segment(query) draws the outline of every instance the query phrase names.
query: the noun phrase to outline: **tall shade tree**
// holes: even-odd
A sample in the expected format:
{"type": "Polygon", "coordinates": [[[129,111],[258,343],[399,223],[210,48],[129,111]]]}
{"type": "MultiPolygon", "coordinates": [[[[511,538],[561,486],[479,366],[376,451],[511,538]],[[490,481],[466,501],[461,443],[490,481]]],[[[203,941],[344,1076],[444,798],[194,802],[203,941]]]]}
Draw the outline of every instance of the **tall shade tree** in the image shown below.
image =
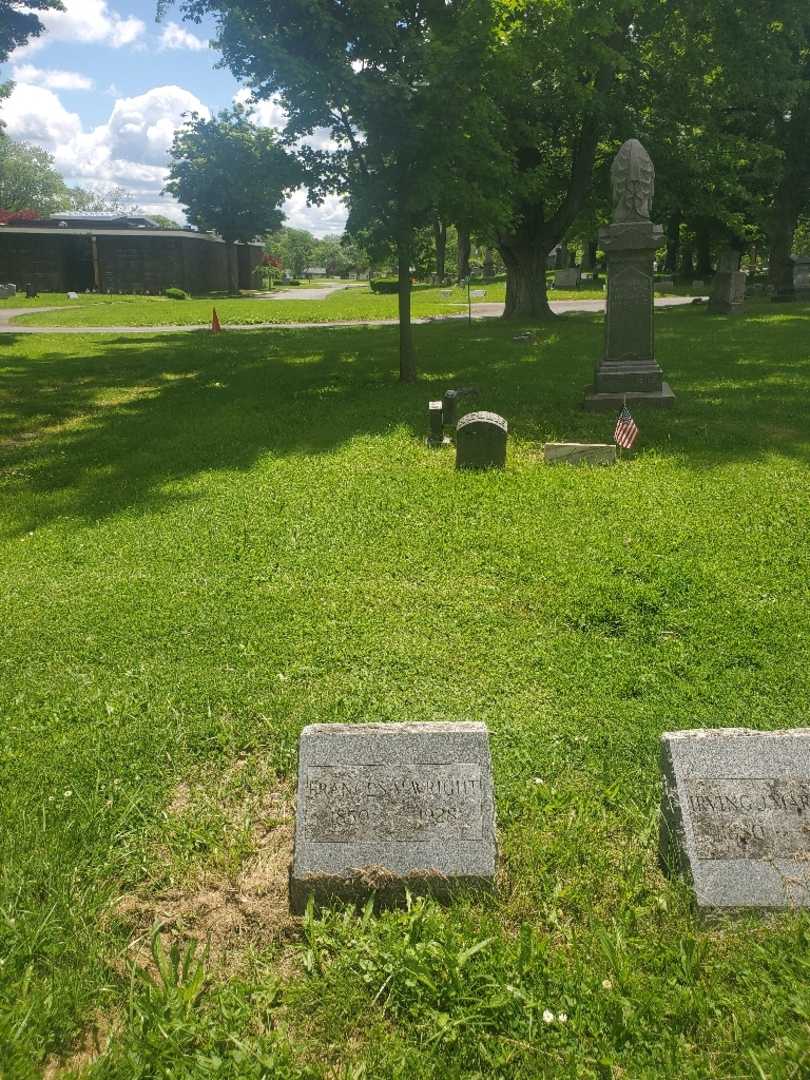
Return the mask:
{"type": "Polygon", "coordinates": [[[601,142],[612,137],[626,90],[618,78],[620,72],[632,74],[630,60],[636,47],[631,29],[633,13],[627,0],[498,0],[500,14],[498,42],[491,92],[501,116],[496,134],[509,164],[500,180],[501,190],[510,207],[508,215],[499,222],[494,236],[507,272],[505,318],[541,319],[551,315],[546,292],[546,262],[548,253],[562,241],[584,207],[590,191],[595,160],[601,142]]]}
{"type": "Polygon", "coordinates": [[[270,129],[256,127],[251,121],[249,111],[239,106],[206,119],[193,114],[184,127],[176,133],[170,152],[169,180],[163,190],[175,196],[186,209],[188,221],[202,230],[216,232],[225,242],[227,250],[229,288],[232,293],[239,291],[234,246],[236,242],[247,243],[279,228],[284,218],[280,208],[286,195],[299,185],[301,176],[299,164],[279,143],[270,129]]]}
{"type": "Polygon", "coordinates": [[[474,172],[472,167],[486,152],[473,153],[473,143],[482,126],[475,121],[482,102],[482,77],[490,42],[489,19],[492,0],[272,0],[181,0],[181,10],[193,21],[211,13],[218,23],[217,45],[233,74],[248,81],[258,98],[277,98],[288,114],[287,138],[310,135],[316,128],[330,128],[335,150],[306,152],[311,197],[317,200],[331,190],[347,194],[350,209],[349,232],[369,240],[396,244],[399,281],[400,380],[414,381],[416,368],[410,320],[410,274],[414,229],[430,222],[435,208],[443,204],[445,187],[474,172]]]}
{"type": "Polygon", "coordinates": [[[4,136],[0,136],[0,208],[7,211],[34,210],[43,215],[65,209],[71,205],[70,192],[60,175],[53,166],[53,158],[43,149],[23,143],[15,142],[4,136]]]}

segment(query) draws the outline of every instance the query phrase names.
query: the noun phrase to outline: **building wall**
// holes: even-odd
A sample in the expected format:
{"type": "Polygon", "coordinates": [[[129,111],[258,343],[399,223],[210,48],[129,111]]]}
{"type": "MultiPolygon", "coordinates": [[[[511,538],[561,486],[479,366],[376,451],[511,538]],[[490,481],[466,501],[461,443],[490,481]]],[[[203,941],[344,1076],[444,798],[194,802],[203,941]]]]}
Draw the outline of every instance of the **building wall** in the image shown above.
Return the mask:
{"type": "Polygon", "coordinates": [[[19,233],[6,233],[0,228],[0,283],[15,283],[19,288],[30,282],[41,291],[62,291],[66,288],[63,278],[63,238],[57,235],[35,235],[19,233]]]}
{"type": "MultiPolygon", "coordinates": [[[[176,286],[196,295],[228,289],[227,250],[223,243],[192,236],[175,236],[155,234],[109,234],[94,232],[98,281],[95,286],[104,292],[161,294],[167,287],[176,286]]],[[[0,283],[12,282],[21,287],[30,282],[40,291],[79,291],[94,287],[93,255],[90,236],[77,233],[13,232],[0,228],[0,283]]],[[[233,253],[241,289],[256,287],[251,270],[262,258],[261,245],[238,245],[233,253]]]]}

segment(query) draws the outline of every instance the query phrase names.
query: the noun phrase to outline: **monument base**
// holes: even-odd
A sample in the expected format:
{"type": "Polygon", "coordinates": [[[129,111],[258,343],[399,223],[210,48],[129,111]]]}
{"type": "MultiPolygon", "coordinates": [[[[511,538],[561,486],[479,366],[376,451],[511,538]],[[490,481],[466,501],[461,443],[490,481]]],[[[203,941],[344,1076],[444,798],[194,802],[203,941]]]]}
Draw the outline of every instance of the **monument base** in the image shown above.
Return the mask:
{"type": "Polygon", "coordinates": [[[675,401],[675,395],[668,383],[663,382],[660,390],[649,392],[631,390],[624,392],[596,392],[593,386],[586,387],[584,402],[584,411],[595,412],[619,412],[626,401],[628,406],[639,405],[651,406],[658,408],[671,408],[675,401]]]}

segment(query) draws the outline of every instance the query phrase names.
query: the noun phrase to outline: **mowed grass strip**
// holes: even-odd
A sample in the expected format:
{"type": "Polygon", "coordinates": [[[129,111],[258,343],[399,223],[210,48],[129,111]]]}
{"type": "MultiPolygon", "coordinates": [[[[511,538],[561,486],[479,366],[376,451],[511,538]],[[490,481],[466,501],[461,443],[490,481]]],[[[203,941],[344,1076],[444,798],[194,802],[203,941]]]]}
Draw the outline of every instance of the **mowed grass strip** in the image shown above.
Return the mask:
{"type": "MultiPolygon", "coordinates": [[[[14,322],[42,326],[138,326],[209,325],[214,305],[223,325],[248,325],[262,323],[283,323],[397,320],[397,295],[372,293],[368,286],[353,286],[335,292],[321,300],[256,298],[251,296],[202,298],[180,301],[157,297],[130,296],[126,297],[83,295],[76,301],[66,301],[63,294],[51,294],[32,302],[32,313],[18,316],[14,322]],[[36,312],[45,302],[66,305],[59,311],[36,312]]],[[[412,311],[415,318],[467,313],[467,293],[465,288],[440,289],[416,286],[412,295],[412,311]]],[[[479,303],[503,302],[505,289],[502,281],[475,288],[486,296],[473,299],[473,308],[479,303]]],[[[551,291],[551,299],[602,299],[605,293],[597,290],[551,291]]],[[[26,307],[24,298],[15,306],[26,307]]]]}
{"type": "Polygon", "coordinates": [[[417,328],[420,384],[398,386],[396,330],[359,328],[179,337],[0,337],[0,665],[0,1075],[25,1078],[65,1070],[92,1077],[561,1076],[795,1077],[810,1068],[810,919],[799,913],[699,921],[683,884],[668,881],[657,868],[658,737],[664,729],[735,725],[771,728],[808,724],[808,497],[810,493],[810,308],[763,306],[734,321],[691,309],[657,314],[659,357],[679,398],[672,413],[638,412],[639,454],[609,470],[543,466],[544,440],[610,441],[614,417],[583,413],[581,395],[601,346],[600,318],[567,316],[539,330],[537,344],[513,341],[514,325],[448,323],[417,328]],[[430,903],[378,916],[339,911],[295,924],[279,909],[297,735],[306,722],[424,721],[482,719],[491,729],[502,861],[499,896],[442,909],[430,903]],[[505,473],[455,474],[452,452],[426,449],[427,401],[453,385],[472,385],[511,425],[505,473]]]}

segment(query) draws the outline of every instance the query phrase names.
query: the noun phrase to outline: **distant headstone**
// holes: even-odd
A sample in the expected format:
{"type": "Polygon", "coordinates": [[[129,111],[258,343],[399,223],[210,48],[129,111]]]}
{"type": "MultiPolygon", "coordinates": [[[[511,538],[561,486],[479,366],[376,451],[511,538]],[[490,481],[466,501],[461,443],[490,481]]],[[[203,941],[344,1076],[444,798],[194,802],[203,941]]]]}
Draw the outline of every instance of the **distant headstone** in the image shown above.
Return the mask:
{"type": "Polygon", "coordinates": [[[548,464],[562,463],[575,464],[585,463],[595,465],[610,465],[615,463],[617,449],[615,444],[559,443],[548,442],[544,446],[544,461],[548,464]]]}
{"type": "Polygon", "coordinates": [[[455,425],[457,418],[457,405],[460,400],[466,398],[477,398],[479,393],[477,387],[470,386],[449,389],[444,393],[442,401],[444,424],[450,426],[455,425]]]}
{"type": "Polygon", "coordinates": [[[660,744],[663,781],[661,817],[661,856],[664,867],[678,869],[691,881],[699,909],[810,907],[810,728],[770,732],[736,729],[697,730],[665,733],[660,744]]]}
{"type": "Polygon", "coordinates": [[[701,280],[693,280],[692,283],[693,288],[705,289],[705,281],[701,280]]]}
{"type": "Polygon", "coordinates": [[[0,299],[7,299],[16,296],[16,285],[10,284],[2,284],[0,287],[0,299]]]}
{"type": "Polygon", "coordinates": [[[673,403],[674,395],[655,359],[654,336],[654,285],[653,258],[664,237],[662,227],[652,223],[649,216],[654,190],[654,167],[648,154],[637,140],[631,138],[620,148],[611,168],[613,195],[613,223],[600,231],[600,245],[607,254],[608,282],[604,353],[596,369],[593,385],[586,390],[585,408],[589,410],[617,411],[625,402],[667,407],[673,403]]]}
{"type": "Polygon", "coordinates": [[[365,899],[374,892],[382,902],[399,902],[406,893],[428,893],[447,899],[456,888],[492,888],[495,879],[496,853],[494,806],[488,731],[483,723],[438,723],[400,724],[316,724],[304,728],[300,737],[295,846],[290,878],[290,904],[294,913],[303,913],[310,895],[318,902],[365,899]]]}
{"type": "Polygon", "coordinates": [[[707,311],[711,314],[743,314],[747,278],[745,274],[739,270],[740,252],[734,249],[728,249],[720,254],[718,269],[713,279],[707,311]]]}
{"type": "Polygon", "coordinates": [[[69,291],[67,294],[67,298],[70,300],[75,300],[79,298],[78,294],[74,291],[69,291]]]}
{"type": "Polygon", "coordinates": [[[500,468],[505,467],[508,428],[506,420],[497,414],[486,410],[467,414],[458,421],[456,432],[456,468],[477,469],[500,468]]]}
{"type": "Polygon", "coordinates": [[[444,422],[443,417],[443,409],[441,400],[434,400],[429,402],[429,423],[430,427],[427,442],[428,446],[433,447],[439,447],[445,445],[449,445],[450,439],[444,435],[443,426],[444,422]]]}
{"type": "Polygon", "coordinates": [[[675,281],[671,278],[660,278],[655,283],[655,291],[662,293],[674,293],[675,289],[675,281]]]}
{"type": "Polygon", "coordinates": [[[30,283],[25,284],[25,293],[27,298],[36,298],[38,295],[38,290],[30,283]]]}
{"type": "Polygon", "coordinates": [[[810,298],[810,255],[794,256],[793,284],[797,298],[802,299],[806,299],[810,298]]]}
{"type": "Polygon", "coordinates": [[[555,271],[555,277],[554,284],[556,289],[575,289],[579,288],[581,281],[581,272],[579,268],[574,267],[564,269],[555,271]]]}

